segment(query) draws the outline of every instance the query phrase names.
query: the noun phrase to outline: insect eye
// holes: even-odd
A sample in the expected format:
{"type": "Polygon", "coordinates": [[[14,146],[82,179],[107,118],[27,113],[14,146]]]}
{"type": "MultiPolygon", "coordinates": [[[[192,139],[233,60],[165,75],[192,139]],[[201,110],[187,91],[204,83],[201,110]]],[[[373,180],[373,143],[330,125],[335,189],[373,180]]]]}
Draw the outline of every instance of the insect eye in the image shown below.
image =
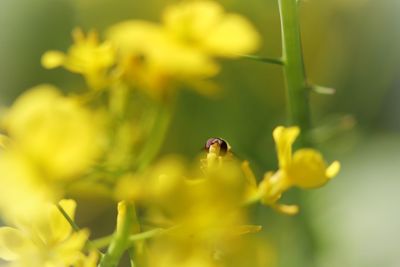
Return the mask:
{"type": "Polygon", "coordinates": [[[209,151],[210,147],[215,144],[219,144],[218,145],[220,148],[220,152],[221,156],[224,156],[228,151],[228,144],[224,139],[220,138],[209,138],[206,143],[205,146],[205,150],[208,151],[209,151]]]}

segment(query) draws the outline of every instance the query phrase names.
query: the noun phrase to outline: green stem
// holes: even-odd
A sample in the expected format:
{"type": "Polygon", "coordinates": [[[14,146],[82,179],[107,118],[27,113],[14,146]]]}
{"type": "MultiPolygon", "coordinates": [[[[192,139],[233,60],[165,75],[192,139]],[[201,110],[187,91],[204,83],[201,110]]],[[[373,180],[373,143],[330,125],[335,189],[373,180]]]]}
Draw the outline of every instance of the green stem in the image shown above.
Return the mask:
{"type": "MultiPolygon", "coordinates": [[[[309,136],[311,125],[309,101],[309,95],[310,89],[307,80],[304,65],[301,41],[301,37],[299,17],[298,0],[278,0],[281,20],[282,42],[282,50],[284,63],[284,74],[287,91],[288,111],[291,124],[298,125],[301,129],[301,134],[299,140],[300,147],[309,146],[313,146],[309,136]]],[[[308,216],[306,216],[306,207],[303,207],[297,224],[299,232],[299,240],[303,240],[301,246],[303,247],[302,254],[305,255],[304,262],[307,266],[315,266],[315,236],[311,227],[308,216]]],[[[294,197],[298,199],[298,203],[304,202],[300,192],[294,197]]]]}
{"type": "MultiPolygon", "coordinates": [[[[60,204],[57,204],[57,207],[59,211],[60,211],[63,216],[68,222],[72,228],[74,232],[76,232],[80,231],[80,228],[68,214],[60,204]]],[[[96,249],[96,248],[90,240],[88,239],[86,242],[85,248],[88,249],[96,249]]],[[[98,250],[99,254],[103,254],[99,251],[98,250]]]]}
{"type": "MultiPolygon", "coordinates": [[[[137,253],[140,246],[140,248],[144,247],[139,245],[140,244],[132,244],[129,239],[129,236],[128,238],[128,250],[130,261],[130,263],[131,267],[139,266],[143,266],[143,263],[144,259],[142,254],[141,253],[137,253]]],[[[132,225],[132,232],[136,234],[140,234],[141,228],[141,226],[137,217],[134,218],[136,218],[133,224],[132,225]]]]}
{"type": "Polygon", "coordinates": [[[105,247],[109,245],[110,244],[112,240],[114,235],[113,234],[111,235],[106,236],[93,240],[92,243],[93,247],[98,248],[100,249],[105,247]]]}
{"type": "Polygon", "coordinates": [[[280,65],[284,65],[284,61],[280,58],[276,58],[262,57],[254,55],[241,55],[242,58],[246,59],[255,60],[253,61],[258,61],[271,64],[280,65]]]}
{"type": "Polygon", "coordinates": [[[144,232],[138,234],[132,235],[129,238],[129,242],[133,243],[151,238],[162,233],[167,230],[161,228],[157,228],[144,232]]]}
{"type": "Polygon", "coordinates": [[[157,112],[152,129],[148,137],[144,147],[139,156],[137,160],[138,165],[137,170],[141,171],[147,167],[156,156],[160,149],[162,145],[171,120],[171,110],[165,106],[161,105],[157,107],[157,112]]]}
{"type": "Polygon", "coordinates": [[[77,225],[67,213],[64,209],[60,204],[57,204],[57,207],[59,211],[60,211],[63,216],[68,222],[74,231],[77,232],[80,230],[79,226],[77,225]]]}
{"type": "Polygon", "coordinates": [[[299,19],[298,0],[278,0],[281,20],[282,42],[282,49],[284,65],[284,74],[287,91],[288,104],[288,108],[290,123],[298,126],[302,129],[299,141],[301,146],[309,146],[310,142],[307,136],[311,126],[310,118],[309,97],[309,91],[304,66],[299,19]]]}
{"type": "Polygon", "coordinates": [[[136,212],[133,204],[122,201],[118,205],[118,211],[117,226],[109,247],[106,253],[102,258],[98,266],[99,267],[116,267],[119,262],[121,257],[128,247],[129,245],[129,237],[132,231],[132,228],[136,220],[136,212]]]}

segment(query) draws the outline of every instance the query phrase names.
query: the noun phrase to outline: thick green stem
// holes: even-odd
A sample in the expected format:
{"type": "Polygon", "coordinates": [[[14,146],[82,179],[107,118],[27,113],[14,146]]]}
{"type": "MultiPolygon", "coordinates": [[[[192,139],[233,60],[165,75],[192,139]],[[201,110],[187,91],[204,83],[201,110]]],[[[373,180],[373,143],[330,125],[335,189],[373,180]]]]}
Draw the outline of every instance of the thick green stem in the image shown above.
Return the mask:
{"type": "Polygon", "coordinates": [[[299,126],[302,131],[300,138],[300,146],[307,146],[311,144],[307,138],[310,128],[309,90],[306,77],[304,66],[301,39],[299,19],[298,0],[278,0],[281,19],[282,43],[282,48],[284,67],[284,74],[287,91],[289,119],[290,123],[299,126]]]}
{"type": "MultiPolygon", "coordinates": [[[[310,89],[307,80],[304,65],[301,41],[301,37],[299,17],[299,0],[278,0],[281,20],[282,44],[282,56],[284,64],[284,74],[287,92],[289,122],[300,127],[301,131],[299,142],[299,147],[312,146],[312,143],[309,137],[311,125],[309,98],[310,89]]],[[[305,235],[298,238],[302,240],[303,253],[307,266],[314,266],[315,252],[315,237],[306,214],[306,208],[305,206],[300,214],[297,226],[299,227],[300,235],[305,235]]],[[[298,199],[300,204],[302,199],[301,194],[298,194],[294,197],[298,199]]]]}
{"type": "Polygon", "coordinates": [[[123,201],[118,204],[118,212],[117,225],[115,233],[106,253],[102,258],[98,266],[101,267],[116,267],[119,262],[121,257],[128,247],[129,245],[129,237],[132,233],[133,227],[136,221],[136,212],[133,204],[129,203],[123,201]]]}

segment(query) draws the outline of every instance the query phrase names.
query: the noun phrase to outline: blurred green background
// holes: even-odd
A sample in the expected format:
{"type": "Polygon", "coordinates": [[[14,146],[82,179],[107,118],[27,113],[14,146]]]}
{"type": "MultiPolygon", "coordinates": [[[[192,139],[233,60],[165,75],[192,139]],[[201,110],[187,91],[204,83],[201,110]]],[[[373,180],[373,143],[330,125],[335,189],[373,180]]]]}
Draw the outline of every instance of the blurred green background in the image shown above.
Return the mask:
{"type": "MultiPolygon", "coordinates": [[[[400,0],[304,0],[301,4],[301,18],[306,71],[311,82],[336,88],[336,95],[330,96],[313,94],[311,100],[315,139],[329,160],[339,159],[343,166],[341,174],[327,186],[316,191],[301,193],[295,190],[289,193],[287,201],[301,201],[302,211],[301,216],[287,217],[273,213],[262,207],[254,207],[256,221],[264,226],[264,238],[277,247],[279,252],[279,266],[286,267],[312,266],[325,267],[347,266],[358,267],[381,266],[400,267],[400,210],[397,206],[400,198],[400,0]]],[[[187,90],[181,92],[173,121],[163,148],[163,153],[178,153],[194,158],[208,137],[217,136],[228,139],[238,157],[248,159],[259,175],[264,171],[275,168],[276,162],[271,134],[275,126],[286,122],[286,111],[282,71],[280,67],[242,59],[223,63],[223,72],[215,79],[225,88],[220,95],[211,100],[187,90]]],[[[71,41],[70,34],[73,27],[81,26],[86,30],[94,28],[101,31],[113,23],[129,18],[158,20],[164,6],[177,1],[157,0],[137,1],[131,0],[0,0],[0,108],[5,108],[24,90],[41,83],[53,83],[67,90],[75,85],[79,78],[62,70],[46,71],[40,65],[40,56],[48,49],[66,50],[71,41]]],[[[244,14],[255,24],[263,38],[263,45],[258,55],[280,57],[280,31],[277,0],[225,0],[221,1],[228,10],[244,14]]],[[[114,219],[112,210],[109,217],[101,222],[82,220],[81,224],[95,224],[101,233],[103,225],[112,224],[114,219]]],[[[89,205],[80,208],[81,215],[87,213],[89,205]]],[[[103,203],[111,208],[111,203],[103,203]]]]}

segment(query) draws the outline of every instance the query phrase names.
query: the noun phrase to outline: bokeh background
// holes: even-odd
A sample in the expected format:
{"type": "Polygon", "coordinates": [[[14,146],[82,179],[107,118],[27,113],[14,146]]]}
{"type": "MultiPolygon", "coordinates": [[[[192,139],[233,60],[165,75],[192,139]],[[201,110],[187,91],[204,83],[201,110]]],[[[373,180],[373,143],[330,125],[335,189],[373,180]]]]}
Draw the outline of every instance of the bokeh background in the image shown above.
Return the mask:
{"type": "MultiPolygon", "coordinates": [[[[302,212],[299,216],[287,217],[274,213],[263,207],[254,207],[253,213],[256,221],[264,226],[263,238],[278,251],[278,265],[282,267],[335,267],[340,266],[363,267],[396,267],[400,266],[400,119],[400,0],[304,0],[301,4],[301,22],[306,69],[310,81],[336,89],[336,94],[331,96],[312,94],[311,100],[315,142],[329,160],[339,159],[343,166],[342,173],[327,186],[312,192],[291,191],[285,199],[302,203],[302,212]]],[[[185,90],[180,93],[173,121],[161,153],[179,153],[193,159],[202,147],[205,140],[212,136],[219,136],[228,140],[238,156],[249,160],[260,177],[265,170],[275,168],[276,162],[271,132],[275,126],[286,122],[285,94],[281,67],[242,59],[223,63],[223,71],[216,79],[223,88],[222,94],[210,99],[185,90]]],[[[81,83],[80,78],[61,70],[46,71],[40,65],[40,56],[48,49],[66,50],[71,42],[70,33],[73,27],[80,26],[86,30],[94,28],[101,31],[113,23],[130,18],[158,21],[163,7],[177,1],[157,0],[138,1],[130,0],[0,0],[0,106],[2,111],[24,90],[41,83],[53,83],[67,90],[81,83]]],[[[280,31],[277,0],[221,0],[228,10],[244,14],[255,24],[264,39],[258,55],[277,57],[281,54],[280,31]]],[[[114,221],[114,206],[108,200],[87,197],[79,209],[80,224],[93,226],[98,235],[111,232],[114,221]]]]}

